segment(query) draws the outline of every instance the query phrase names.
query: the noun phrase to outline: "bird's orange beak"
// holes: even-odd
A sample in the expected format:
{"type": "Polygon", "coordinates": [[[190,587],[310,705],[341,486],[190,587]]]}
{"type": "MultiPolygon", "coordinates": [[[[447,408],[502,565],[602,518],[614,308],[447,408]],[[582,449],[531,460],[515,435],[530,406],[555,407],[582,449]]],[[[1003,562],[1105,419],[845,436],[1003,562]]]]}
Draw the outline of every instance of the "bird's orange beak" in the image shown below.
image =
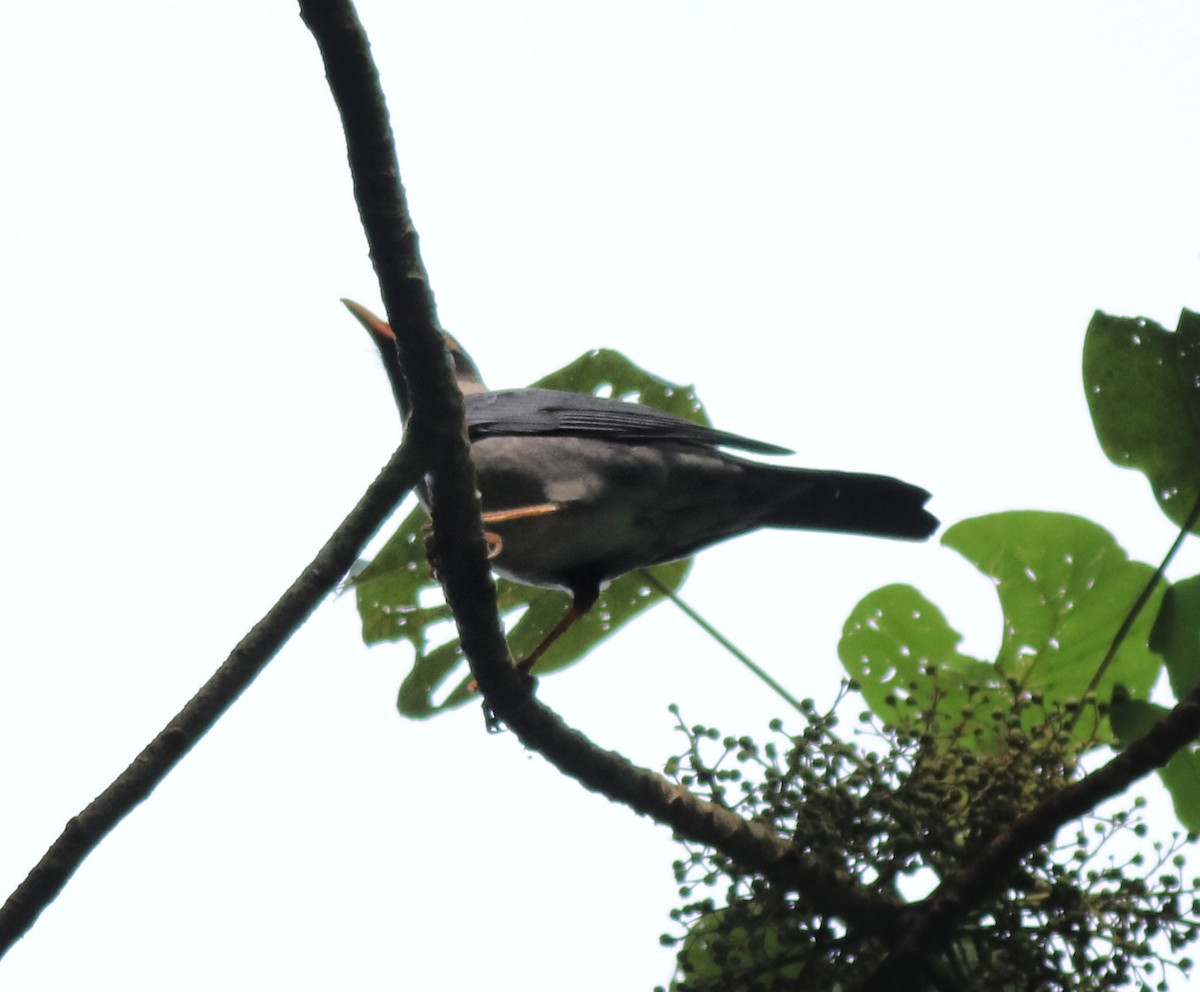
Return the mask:
{"type": "Polygon", "coordinates": [[[390,325],[363,306],[347,298],[342,298],[341,301],[355,317],[373,337],[390,341],[394,341],[395,337],[390,325]]]}

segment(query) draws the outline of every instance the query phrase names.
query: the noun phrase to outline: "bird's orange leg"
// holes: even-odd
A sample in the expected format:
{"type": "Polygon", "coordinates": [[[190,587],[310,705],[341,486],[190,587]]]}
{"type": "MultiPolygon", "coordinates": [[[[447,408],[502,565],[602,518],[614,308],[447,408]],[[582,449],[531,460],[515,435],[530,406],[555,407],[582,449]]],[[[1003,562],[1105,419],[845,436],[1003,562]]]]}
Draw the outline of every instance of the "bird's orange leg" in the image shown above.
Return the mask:
{"type": "MultiPolygon", "coordinates": [[[[563,504],[555,503],[544,503],[504,510],[483,512],[482,519],[485,525],[503,523],[539,517],[556,512],[563,508],[563,504]]],[[[432,525],[428,523],[422,526],[426,556],[430,563],[430,573],[432,578],[437,579],[435,543],[432,525]]],[[[503,540],[499,534],[491,531],[485,531],[485,539],[487,543],[487,557],[489,561],[494,559],[502,552],[503,540]]]]}
{"type": "Polygon", "coordinates": [[[548,633],[529,655],[516,664],[517,670],[524,676],[529,676],[532,669],[549,648],[579,620],[588,612],[587,608],[581,608],[574,601],[568,611],[548,633]]]}
{"type": "MultiPolygon", "coordinates": [[[[592,604],[588,603],[586,607],[580,608],[577,601],[532,652],[515,666],[523,676],[528,676],[531,669],[553,643],[587,612],[592,604]]],[[[482,520],[485,526],[536,518],[557,512],[565,508],[561,503],[543,503],[503,510],[487,511],[482,514],[482,520]]],[[[503,540],[498,533],[485,531],[489,560],[496,558],[502,552],[503,540]]],[[[433,538],[432,533],[426,539],[427,553],[431,551],[433,538]]],[[[467,685],[471,692],[477,691],[477,683],[473,680],[467,685]]]]}
{"type": "Polygon", "coordinates": [[[482,519],[485,525],[533,518],[560,511],[565,506],[560,503],[545,503],[497,511],[487,511],[482,514],[482,519]]]}
{"type": "MultiPolygon", "coordinates": [[[[530,654],[515,664],[517,671],[531,686],[534,681],[531,671],[535,664],[558,639],[589,611],[595,600],[595,596],[581,600],[577,597],[566,613],[533,650],[530,654]]],[[[474,692],[478,690],[478,684],[473,678],[468,684],[468,690],[474,692]]]]}
{"type": "MultiPolygon", "coordinates": [[[[586,614],[595,601],[595,595],[589,595],[582,598],[577,595],[568,611],[531,652],[515,666],[523,676],[528,676],[536,663],[555,642],[581,618],[586,614]]],[[[558,503],[544,503],[505,510],[484,512],[483,517],[484,524],[494,524],[534,518],[560,511],[565,505],[558,503]]]]}

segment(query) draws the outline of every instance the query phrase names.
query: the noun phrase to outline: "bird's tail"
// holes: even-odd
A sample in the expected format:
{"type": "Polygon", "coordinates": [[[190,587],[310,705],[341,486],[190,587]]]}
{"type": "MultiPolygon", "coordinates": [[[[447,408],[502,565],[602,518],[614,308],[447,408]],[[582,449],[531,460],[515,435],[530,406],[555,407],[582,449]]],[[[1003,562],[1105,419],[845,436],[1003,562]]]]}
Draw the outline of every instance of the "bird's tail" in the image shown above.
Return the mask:
{"type": "MultiPolygon", "coordinates": [[[[763,522],[765,526],[833,531],[920,541],[930,536],[939,526],[939,521],[923,507],[931,495],[920,487],[889,477],[864,474],[798,469],[787,470],[789,487],[794,492],[763,522]]],[[[777,476],[762,480],[777,490],[785,480],[777,476]]]]}

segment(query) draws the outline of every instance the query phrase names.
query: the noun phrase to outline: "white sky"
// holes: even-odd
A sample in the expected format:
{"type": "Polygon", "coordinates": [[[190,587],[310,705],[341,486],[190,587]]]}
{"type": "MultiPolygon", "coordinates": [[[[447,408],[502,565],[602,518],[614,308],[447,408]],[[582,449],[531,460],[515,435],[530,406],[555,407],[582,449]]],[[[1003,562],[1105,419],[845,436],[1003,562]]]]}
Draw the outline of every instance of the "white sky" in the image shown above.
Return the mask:
{"type": "MultiPolygon", "coordinates": [[[[497,386],[521,385],[602,344],[699,391],[720,426],[797,448],[796,464],[891,473],[929,487],[944,522],[1005,508],[1076,511],[1109,527],[1134,556],[1157,561],[1173,536],[1141,477],[1109,466],[1094,441],[1078,376],[1081,337],[1094,308],[1174,324],[1180,306],[1200,307],[1200,8],[1194,3],[709,3],[370,3],[359,7],[382,69],[410,199],[443,318],[497,386]]],[[[314,44],[290,2],[65,2],[11,5],[0,38],[0,348],[0,427],[5,463],[0,691],[0,890],[10,892],[76,811],[100,791],[193,692],[313,554],[387,458],[398,437],[389,391],[367,338],[336,301],[379,302],[350,193],[342,137],[314,44]]],[[[657,944],[675,900],[668,832],[579,789],[507,737],[486,737],[476,708],[418,726],[397,716],[393,698],[409,659],[403,647],[363,648],[351,599],[327,603],[216,729],[94,855],[0,969],[5,990],[276,988],[646,989],[669,978],[673,958],[657,944]]],[[[983,656],[999,643],[998,613],[987,581],[942,548],[789,533],[752,536],[702,554],[684,596],[795,692],[828,702],[841,675],[834,651],[843,620],[860,595],[888,581],[912,581],[943,606],[983,656]]],[[[598,742],[655,767],[679,746],[666,705],[732,732],[760,732],[783,707],[669,606],[661,606],[568,673],[542,681],[543,698],[598,742]]],[[[1194,547],[1174,574],[1200,572],[1194,547]]]]}

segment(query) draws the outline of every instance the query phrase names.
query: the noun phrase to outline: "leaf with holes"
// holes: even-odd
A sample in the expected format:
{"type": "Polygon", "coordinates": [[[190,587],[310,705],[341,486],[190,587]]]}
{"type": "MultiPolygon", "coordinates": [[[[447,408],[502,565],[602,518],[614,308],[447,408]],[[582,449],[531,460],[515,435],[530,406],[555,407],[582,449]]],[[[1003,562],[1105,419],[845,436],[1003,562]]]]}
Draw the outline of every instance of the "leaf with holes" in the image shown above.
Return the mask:
{"type": "MultiPolygon", "coordinates": [[[[1106,703],[1119,683],[1135,698],[1145,698],[1160,669],[1160,660],[1148,647],[1149,634],[1162,592],[1156,590],[1106,669],[1100,665],[1128,613],[1155,571],[1149,564],[1132,561],[1107,530],[1084,518],[1058,513],[1020,511],[985,516],[961,522],[947,530],[941,542],[960,553],[995,583],[1004,619],[1003,640],[995,663],[999,678],[1014,680],[1022,690],[1042,695],[1048,703],[1061,704],[1093,692],[1106,703]]],[[[1098,726],[1093,710],[1091,722],[1081,721],[1076,732],[1086,740],[1093,734],[1109,740],[1108,727],[1098,726]]]]}
{"type": "Polygon", "coordinates": [[[1097,436],[1106,455],[1116,464],[1144,472],[1163,511],[1178,526],[1183,526],[1200,496],[1200,314],[1184,310],[1174,333],[1145,318],[1119,318],[1097,312],[1088,326],[1083,355],[1084,386],[1097,436]]]}
{"type": "Polygon", "coordinates": [[[845,624],[838,651],[847,673],[856,681],[866,702],[888,725],[918,733],[944,731],[961,720],[963,711],[974,704],[985,703],[995,675],[993,666],[958,651],[963,636],[950,626],[940,610],[912,586],[895,584],[874,591],[860,601],[845,624]]]}
{"type": "MultiPolygon", "coordinates": [[[[407,640],[416,652],[413,667],[401,686],[397,705],[403,715],[422,719],[461,705],[475,698],[467,688],[470,678],[439,584],[430,576],[423,546],[427,516],[418,508],[409,515],[379,552],[353,579],[365,643],[407,640]]],[[[633,399],[700,423],[709,422],[693,390],[657,378],[614,351],[602,350],[585,355],[565,368],[537,382],[534,386],[633,399]]],[[[611,582],[590,612],[551,647],[536,666],[539,676],[569,666],[663,597],[640,573],[631,573],[611,582]]],[[[516,658],[528,654],[569,607],[569,597],[563,592],[497,581],[498,607],[511,628],[508,635],[509,648],[516,658]]],[[[690,567],[690,559],[656,567],[650,571],[666,589],[679,589],[690,567]]]]}
{"type": "MultiPolygon", "coordinates": [[[[980,717],[975,731],[984,744],[993,739],[1014,691],[1041,697],[1048,707],[1059,707],[1092,691],[1105,702],[1119,683],[1135,698],[1146,698],[1161,664],[1147,643],[1161,591],[1153,596],[1107,667],[1101,663],[1124,618],[1153,573],[1151,566],[1130,560],[1106,530],[1084,519],[1064,514],[1023,511],[991,515],[963,521],[945,531],[942,543],[963,555],[995,584],[1004,619],[1002,642],[995,663],[984,663],[957,651],[961,638],[932,603],[908,586],[890,586],[860,601],[847,623],[838,652],[847,671],[861,684],[864,698],[883,719],[914,730],[944,729],[980,717]],[[928,716],[936,709],[937,725],[928,716]]],[[[1110,730],[1089,708],[1074,730],[1084,741],[1110,740],[1110,730]]]]}

